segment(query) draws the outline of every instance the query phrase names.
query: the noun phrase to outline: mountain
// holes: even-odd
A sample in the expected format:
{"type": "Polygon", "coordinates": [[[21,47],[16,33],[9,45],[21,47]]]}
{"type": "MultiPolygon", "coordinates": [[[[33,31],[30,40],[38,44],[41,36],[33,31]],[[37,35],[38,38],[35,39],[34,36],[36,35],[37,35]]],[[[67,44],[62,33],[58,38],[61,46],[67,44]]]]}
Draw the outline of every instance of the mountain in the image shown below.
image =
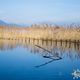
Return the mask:
{"type": "Polygon", "coordinates": [[[25,27],[29,25],[25,24],[19,24],[6,22],[2,20],[0,20],[0,25],[7,26],[15,26],[20,27],[24,26],[25,27]]]}
{"type": "Polygon", "coordinates": [[[7,23],[1,20],[0,21],[0,25],[7,25],[7,23]]]}

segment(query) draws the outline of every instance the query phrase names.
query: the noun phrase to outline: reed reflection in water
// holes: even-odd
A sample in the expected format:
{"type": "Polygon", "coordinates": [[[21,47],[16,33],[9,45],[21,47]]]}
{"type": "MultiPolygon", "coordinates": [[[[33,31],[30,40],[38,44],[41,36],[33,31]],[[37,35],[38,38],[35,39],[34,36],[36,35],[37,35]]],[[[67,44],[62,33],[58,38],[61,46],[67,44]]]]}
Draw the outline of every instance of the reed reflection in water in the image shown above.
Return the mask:
{"type": "Polygon", "coordinates": [[[62,57],[66,55],[66,57],[69,57],[71,59],[75,59],[73,58],[78,59],[80,58],[80,43],[74,43],[76,42],[72,43],[74,42],[69,42],[63,41],[65,42],[59,41],[46,41],[48,40],[44,41],[46,40],[41,40],[27,39],[12,40],[10,40],[0,39],[0,50],[2,51],[7,50],[11,50],[16,48],[17,47],[21,47],[28,48],[31,52],[35,54],[39,54],[44,57],[44,56],[48,55],[48,56],[56,54],[54,53],[59,53],[57,55],[62,57]],[[42,48],[44,49],[41,49],[42,48]]]}

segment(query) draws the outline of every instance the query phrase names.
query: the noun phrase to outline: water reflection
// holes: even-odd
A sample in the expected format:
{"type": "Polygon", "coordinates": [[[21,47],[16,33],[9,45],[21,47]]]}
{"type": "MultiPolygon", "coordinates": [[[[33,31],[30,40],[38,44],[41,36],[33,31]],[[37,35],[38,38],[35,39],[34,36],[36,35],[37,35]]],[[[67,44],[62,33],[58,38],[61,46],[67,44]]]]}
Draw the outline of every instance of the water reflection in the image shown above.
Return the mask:
{"type": "Polygon", "coordinates": [[[0,71],[1,71],[0,74],[1,74],[0,78],[2,80],[1,78],[5,78],[8,80],[10,79],[8,79],[9,76],[13,76],[10,80],[13,80],[11,79],[13,78],[14,80],[26,80],[29,78],[29,80],[34,78],[36,78],[37,75],[38,77],[37,76],[38,80],[41,76],[41,79],[46,78],[46,79],[48,78],[52,78],[51,80],[55,79],[56,76],[56,80],[68,80],[68,79],[72,80],[72,75],[70,74],[74,71],[73,70],[79,69],[80,71],[80,43],[76,42],[58,41],[50,41],[40,40],[28,39],[24,39],[10,40],[0,39],[0,64],[1,62],[0,71]],[[8,54],[3,54],[6,53],[8,54]],[[16,79],[15,79],[14,78],[18,78],[16,79]],[[28,50],[30,51],[27,51],[28,50]],[[30,54],[27,54],[28,53],[30,54]],[[35,54],[37,55],[34,55],[35,54]],[[63,75],[60,75],[61,74],[63,75]],[[7,77],[4,77],[5,76],[7,77]]]}
{"type": "Polygon", "coordinates": [[[76,58],[74,59],[79,59],[80,57],[80,44],[78,43],[69,42],[55,41],[50,41],[40,40],[28,39],[24,40],[26,39],[12,40],[8,40],[0,39],[0,50],[2,51],[7,50],[11,50],[17,47],[21,47],[28,48],[32,53],[36,54],[40,53],[38,54],[42,54],[40,55],[44,57],[47,55],[47,57],[50,56],[55,55],[56,52],[56,56],[60,56],[63,57],[65,55],[71,59],[76,58]]]}

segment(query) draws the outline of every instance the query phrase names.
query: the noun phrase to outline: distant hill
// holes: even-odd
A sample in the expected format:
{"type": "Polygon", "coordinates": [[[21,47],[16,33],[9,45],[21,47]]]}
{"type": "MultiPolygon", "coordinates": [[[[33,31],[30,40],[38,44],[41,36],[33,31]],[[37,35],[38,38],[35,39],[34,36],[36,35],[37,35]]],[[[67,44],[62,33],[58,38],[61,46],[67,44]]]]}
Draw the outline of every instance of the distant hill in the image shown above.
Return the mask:
{"type": "Polygon", "coordinates": [[[24,27],[29,25],[25,24],[20,24],[12,23],[8,23],[2,20],[0,20],[0,25],[7,26],[15,26],[19,27],[24,26],[24,27]]]}
{"type": "Polygon", "coordinates": [[[7,25],[7,23],[1,20],[0,21],[0,25],[7,25]]]}

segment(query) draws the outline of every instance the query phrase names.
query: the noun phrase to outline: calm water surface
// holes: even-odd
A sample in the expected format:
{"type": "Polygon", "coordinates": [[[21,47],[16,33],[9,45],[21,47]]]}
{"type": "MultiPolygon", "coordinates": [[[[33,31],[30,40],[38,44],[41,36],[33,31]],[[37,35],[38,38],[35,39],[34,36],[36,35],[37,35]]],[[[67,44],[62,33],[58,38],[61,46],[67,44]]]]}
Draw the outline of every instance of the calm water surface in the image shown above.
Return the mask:
{"type": "MultiPolygon", "coordinates": [[[[23,40],[25,39],[17,40],[4,40],[0,39],[0,80],[33,80],[31,79],[38,80],[73,80],[73,78],[72,74],[74,71],[75,70],[79,69],[80,71],[80,46],[79,44],[66,42],[67,43],[63,42],[54,42],[50,41],[34,40],[23,40]],[[57,56],[61,58],[59,59],[53,59],[57,56]]],[[[75,80],[80,80],[80,78],[75,78],[75,80]]]]}

